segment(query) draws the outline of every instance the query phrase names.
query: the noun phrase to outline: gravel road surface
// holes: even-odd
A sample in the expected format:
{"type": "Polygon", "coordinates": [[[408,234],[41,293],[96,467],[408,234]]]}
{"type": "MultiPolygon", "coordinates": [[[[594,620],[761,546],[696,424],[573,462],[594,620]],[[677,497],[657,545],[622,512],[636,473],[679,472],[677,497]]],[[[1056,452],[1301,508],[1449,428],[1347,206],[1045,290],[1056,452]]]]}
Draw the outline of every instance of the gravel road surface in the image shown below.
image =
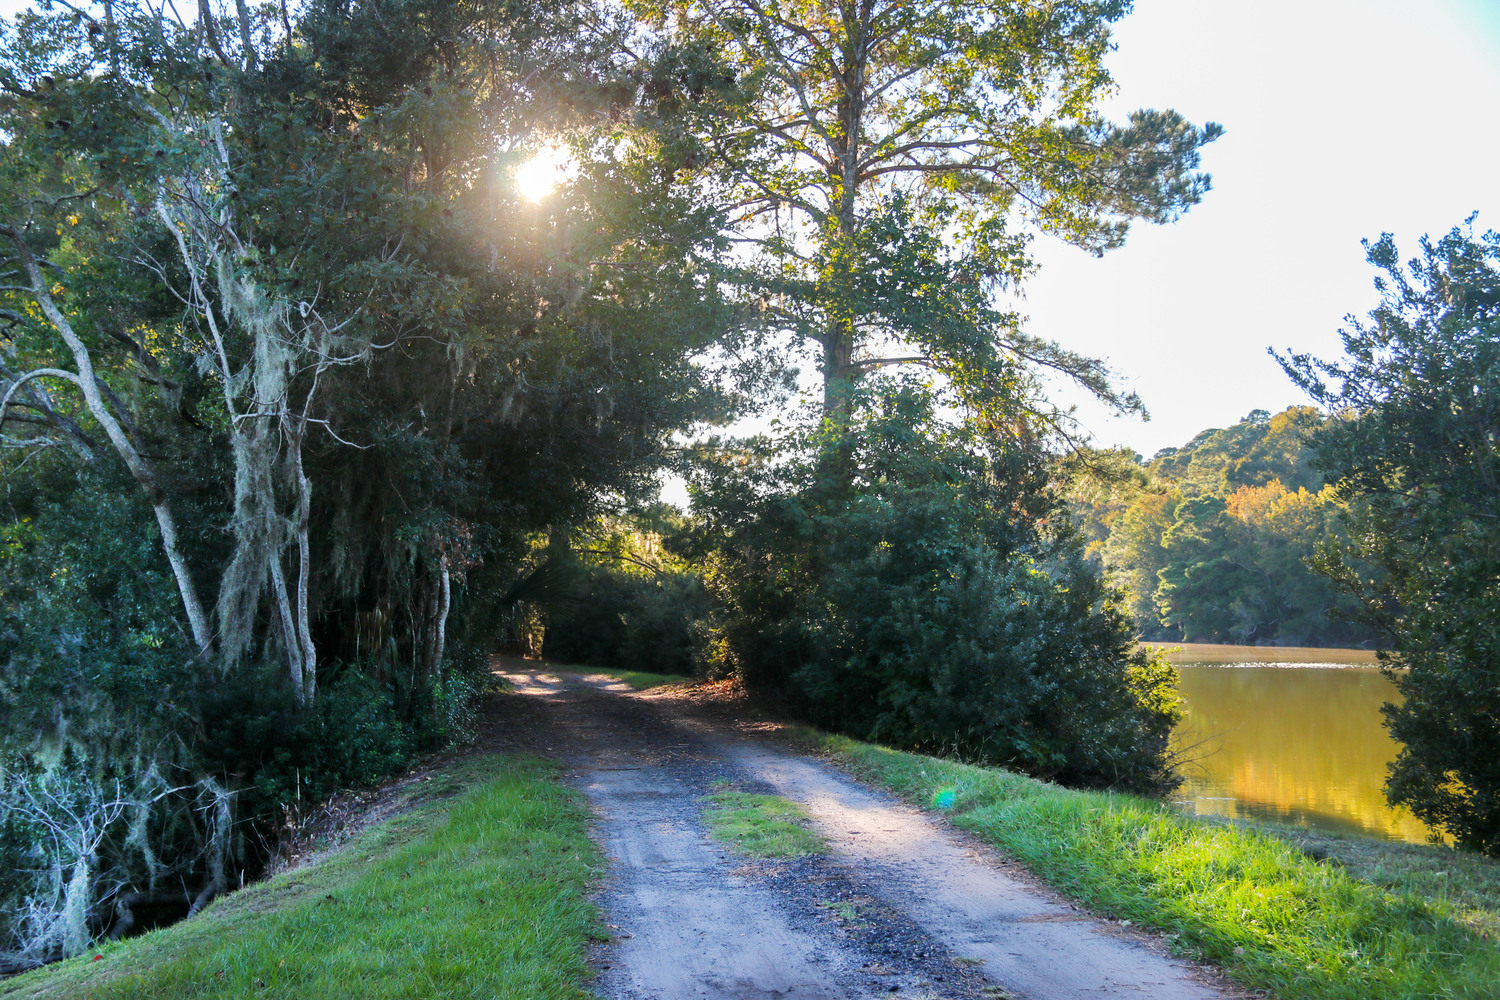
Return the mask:
{"type": "Polygon", "coordinates": [[[615,939],[598,950],[596,992],[613,1000],[699,1000],[705,998],[820,1000],[891,997],[1051,1000],[1234,1000],[1244,995],[1201,968],[1169,956],[1159,939],[1087,914],[1044,888],[1020,868],[946,827],[938,820],[856,780],[776,737],[776,724],[735,718],[680,693],[638,693],[608,676],[517,669],[514,660],[502,674],[516,686],[515,710],[524,711],[535,747],[567,760],[598,817],[597,835],[612,865],[599,899],[615,939]],[[702,799],[725,780],[741,790],[777,794],[801,803],[830,844],[827,854],[798,859],[749,859],[709,839],[701,821],[702,799]]]}

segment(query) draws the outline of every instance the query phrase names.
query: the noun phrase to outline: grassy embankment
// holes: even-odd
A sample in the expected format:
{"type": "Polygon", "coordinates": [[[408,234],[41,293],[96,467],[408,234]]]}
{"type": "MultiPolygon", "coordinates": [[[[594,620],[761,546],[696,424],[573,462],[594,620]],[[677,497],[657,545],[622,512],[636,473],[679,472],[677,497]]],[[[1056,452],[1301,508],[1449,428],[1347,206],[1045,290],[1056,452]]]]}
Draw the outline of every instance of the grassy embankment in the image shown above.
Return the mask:
{"type": "Polygon", "coordinates": [[[1418,998],[1494,998],[1500,994],[1500,863],[1445,848],[1315,836],[1303,831],[1254,827],[1190,817],[1165,804],[1130,796],[1074,791],[1004,771],[975,767],[821,735],[818,743],[853,771],[916,802],[945,806],[953,824],[990,842],[1063,892],[1100,912],[1167,932],[1181,953],[1213,962],[1245,986],[1272,991],[1279,1000],[1414,1000],[1418,998]]]}
{"type": "Polygon", "coordinates": [[[0,982],[0,998],[285,998],[299,1000],[360,998],[463,997],[568,1000],[587,999],[585,943],[603,932],[587,892],[601,862],[587,834],[588,812],[578,795],[559,784],[553,766],[536,759],[473,757],[440,775],[428,787],[457,795],[418,807],[365,832],[321,861],[226,896],[189,921],[126,941],[99,946],[88,955],[0,982]]]}

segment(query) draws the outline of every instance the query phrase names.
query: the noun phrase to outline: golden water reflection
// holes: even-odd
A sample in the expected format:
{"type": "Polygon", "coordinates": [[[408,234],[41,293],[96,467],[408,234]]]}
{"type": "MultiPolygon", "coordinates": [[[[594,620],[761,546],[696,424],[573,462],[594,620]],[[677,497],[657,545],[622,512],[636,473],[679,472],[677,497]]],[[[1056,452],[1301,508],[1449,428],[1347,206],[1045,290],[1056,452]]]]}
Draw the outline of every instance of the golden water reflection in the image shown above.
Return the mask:
{"type": "Polygon", "coordinates": [[[1389,839],[1426,842],[1429,829],[1405,810],[1393,811],[1386,803],[1382,789],[1388,765],[1398,748],[1381,724],[1380,704],[1399,699],[1393,684],[1372,666],[1300,663],[1271,666],[1255,663],[1211,664],[1178,663],[1186,714],[1175,741],[1180,748],[1202,742],[1200,760],[1184,769],[1188,779],[1176,795],[1192,812],[1277,821],[1389,839]]]}

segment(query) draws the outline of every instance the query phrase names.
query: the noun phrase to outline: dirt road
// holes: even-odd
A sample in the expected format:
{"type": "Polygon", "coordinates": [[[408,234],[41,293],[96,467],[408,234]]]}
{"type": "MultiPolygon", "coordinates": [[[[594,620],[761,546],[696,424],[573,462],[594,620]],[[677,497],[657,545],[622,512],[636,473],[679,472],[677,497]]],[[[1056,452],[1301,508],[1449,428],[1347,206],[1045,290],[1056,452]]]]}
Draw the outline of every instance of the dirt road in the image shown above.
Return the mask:
{"type": "Polygon", "coordinates": [[[615,1000],[697,1000],[701,998],[824,1000],[882,997],[970,998],[1207,1000],[1240,995],[1201,970],[1167,956],[1159,941],[1087,915],[1039,886],[1018,869],[916,810],[772,739],[672,695],[639,694],[607,677],[509,671],[536,737],[573,763],[575,779],[599,815],[599,836],[613,867],[600,901],[616,939],[599,952],[597,992],[615,1000]],[[699,817],[712,782],[726,780],[745,790],[779,794],[803,804],[831,847],[825,855],[791,860],[744,859],[708,839],[699,817]]]}

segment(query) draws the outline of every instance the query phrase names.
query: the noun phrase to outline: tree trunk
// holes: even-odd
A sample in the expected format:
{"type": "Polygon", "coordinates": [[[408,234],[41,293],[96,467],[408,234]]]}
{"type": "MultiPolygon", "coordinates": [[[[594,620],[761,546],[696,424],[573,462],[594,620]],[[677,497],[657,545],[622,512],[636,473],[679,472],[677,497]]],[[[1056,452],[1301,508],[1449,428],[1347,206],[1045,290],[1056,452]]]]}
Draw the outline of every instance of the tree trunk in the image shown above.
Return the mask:
{"type": "Polygon", "coordinates": [[[0,234],[10,238],[16,246],[33,295],[45,316],[61,336],[73,357],[78,369],[75,381],[83,396],[89,412],[104,430],[112,445],[148,498],[159,527],[163,549],[173,573],[195,642],[205,658],[213,654],[213,633],[179,544],[174,514],[151,464],[135,447],[102,396],[90,353],[52,298],[38,262],[21,232],[9,226],[0,226],[0,234]]]}
{"type": "Polygon", "coordinates": [[[304,682],[304,704],[311,704],[316,696],[317,680],[317,652],[311,635],[309,611],[310,561],[310,541],[309,536],[311,484],[305,472],[302,459],[302,448],[306,425],[304,420],[302,427],[289,436],[292,465],[297,491],[297,514],[296,533],[298,557],[298,576],[295,614],[296,629],[301,646],[301,659],[304,682]]]}
{"type": "Polygon", "coordinates": [[[858,167],[865,101],[864,41],[868,33],[870,12],[866,4],[857,9],[844,7],[844,44],[838,48],[843,65],[837,70],[841,91],[837,106],[837,127],[832,145],[832,247],[839,262],[836,279],[846,286],[836,291],[823,339],[824,429],[827,439],[822,465],[825,484],[838,491],[848,490],[853,476],[851,431],[854,418],[854,392],[860,373],[853,363],[857,345],[857,318],[848,304],[856,300],[853,285],[859,278],[853,262],[859,231],[857,200],[859,182],[858,167]]]}
{"type": "Polygon", "coordinates": [[[273,587],[272,597],[280,627],[295,699],[299,705],[307,704],[302,647],[293,611],[279,552],[270,560],[270,570],[273,587]]]}
{"type": "Polygon", "coordinates": [[[441,680],[446,641],[446,624],[451,608],[451,574],[445,559],[441,567],[438,600],[438,611],[435,624],[432,654],[433,672],[436,677],[441,680]]]}

